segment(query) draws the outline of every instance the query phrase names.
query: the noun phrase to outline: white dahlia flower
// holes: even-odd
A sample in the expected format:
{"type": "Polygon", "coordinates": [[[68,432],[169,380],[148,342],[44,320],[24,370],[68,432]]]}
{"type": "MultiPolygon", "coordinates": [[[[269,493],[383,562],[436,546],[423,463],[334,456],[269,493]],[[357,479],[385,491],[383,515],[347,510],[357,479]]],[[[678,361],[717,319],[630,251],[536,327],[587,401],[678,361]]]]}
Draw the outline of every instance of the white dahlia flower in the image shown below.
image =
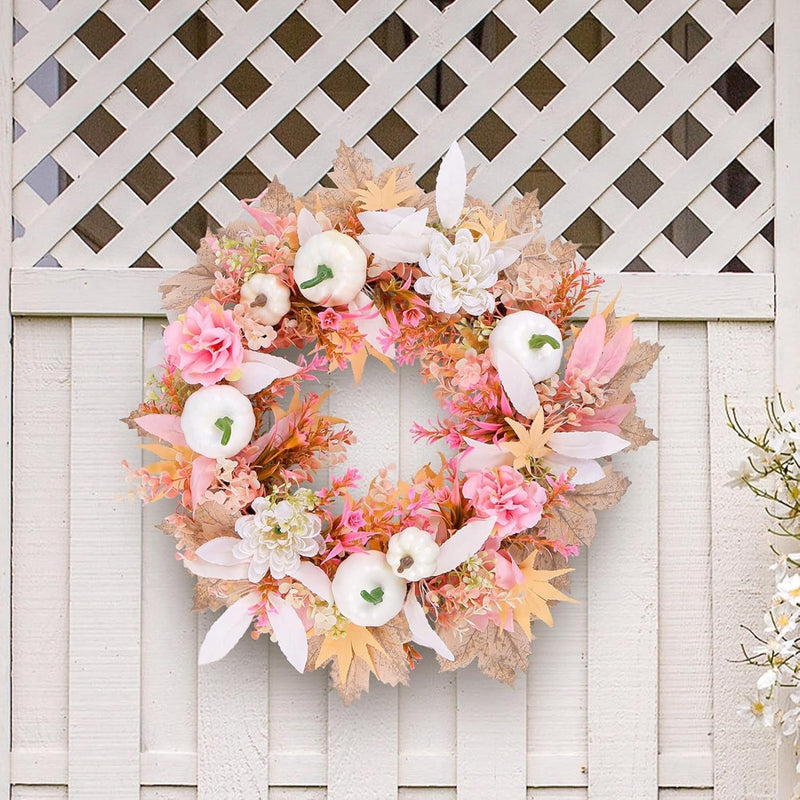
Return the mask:
{"type": "Polygon", "coordinates": [[[325,549],[324,540],[321,534],[321,521],[318,515],[311,513],[315,505],[312,491],[303,489],[284,499],[269,498],[256,498],[252,504],[254,514],[241,517],[236,521],[235,530],[242,540],[233,547],[232,555],[239,560],[249,560],[248,579],[255,584],[268,572],[275,578],[281,578],[299,568],[301,557],[312,557],[325,549]]]}

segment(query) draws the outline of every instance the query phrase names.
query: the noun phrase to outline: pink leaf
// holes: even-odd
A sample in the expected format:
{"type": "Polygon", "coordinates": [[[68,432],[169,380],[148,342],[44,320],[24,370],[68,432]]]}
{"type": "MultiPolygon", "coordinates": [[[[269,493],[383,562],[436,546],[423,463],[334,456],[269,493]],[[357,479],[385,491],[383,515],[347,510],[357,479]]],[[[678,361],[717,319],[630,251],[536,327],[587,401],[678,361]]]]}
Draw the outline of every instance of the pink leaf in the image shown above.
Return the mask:
{"type": "Polygon", "coordinates": [[[300,673],[304,672],[308,654],[308,643],[305,628],[295,609],[276,594],[271,593],[269,597],[272,608],[267,608],[267,614],[279,647],[291,665],[300,673]]]}
{"type": "Polygon", "coordinates": [[[199,456],[192,461],[190,484],[190,491],[192,498],[193,507],[197,507],[203,499],[206,492],[213,483],[215,479],[216,471],[216,460],[203,456],[199,456]]]}
{"type": "Polygon", "coordinates": [[[498,552],[496,558],[494,571],[497,585],[504,589],[509,590],[524,582],[525,578],[523,573],[515,562],[503,552],[498,552]]]}
{"type": "Polygon", "coordinates": [[[431,626],[426,617],[423,610],[416,597],[413,584],[410,588],[403,608],[413,641],[422,646],[431,648],[439,655],[448,660],[453,661],[455,657],[443,641],[431,626]]]}
{"type": "Polygon", "coordinates": [[[626,403],[606,407],[596,410],[592,416],[586,416],[580,420],[579,429],[585,431],[605,431],[610,433],[619,434],[621,424],[635,404],[631,403],[626,403]]]}
{"type": "Polygon", "coordinates": [[[433,575],[438,575],[450,571],[458,566],[481,549],[492,532],[496,522],[495,516],[484,519],[474,519],[461,528],[441,545],[438,555],[433,575]]]}
{"type": "Polygon", "coordinates": [[[602,355],[594,371],[594,376],[601,384],[610,381],[617,373],[624,363],[633,343],[633,327],[629,323],[616,332],[605,345],[602,355]]]}
{"type": "Polygon", "coordinates": [[[602,315],[595,315],[589,319],[577,337],[565,370],[565,380],[570,383],[576,376],[583,375],[588,377],[593,375],[603,352],[606,329],[606,321],[602,315]]]}
{"type": "Polygon", "coordinates": [[[379,311],[365,293],[361,292],[356,299],[348,305],[348,310],[354,315],[352,319],[358,330],[372,347],[379,352],[383,352],[391,359],[395,358],[395,352],[394,343],[384,350],[384,343],[391,334],[389,327],[379,311]]]}
{"type": "Polygon", "coordinates": [[[322,232],[322,228],[313,215],[307,209],[302,208],[297,219],[297,225],[298,241],[301,246],[305,244],[311,237],[322,232]]]}
{"type": "Polygon", "coordinates": [[[198,663],[202,665],[216,661],[226,656],[248,629],[254,616],[253,607],[259,602],[260,596],[255,592],[251,592],[238,600],[225,611],[213,624],[206,635],[199,651],[198,663]]]}
{"type": "Polygon", "coordinates": [[[163,440],[176,447],[186,446],[186,442],[181,427],[179,415],[159,414],[148,414],[135,419],[136,424],[144,431],[163,440]]]}
{"type": "MultiPolygon", "coordinates": [[[[241,200],[241,205],[268,234],[278,235],[279,231],[276,225],[280,218],[278,215],[267,211],[257,206],[250,205],[248,200],[241,200]]],[[[256,198],[251,202],[256,202],[261,198],[256,198]]]]}

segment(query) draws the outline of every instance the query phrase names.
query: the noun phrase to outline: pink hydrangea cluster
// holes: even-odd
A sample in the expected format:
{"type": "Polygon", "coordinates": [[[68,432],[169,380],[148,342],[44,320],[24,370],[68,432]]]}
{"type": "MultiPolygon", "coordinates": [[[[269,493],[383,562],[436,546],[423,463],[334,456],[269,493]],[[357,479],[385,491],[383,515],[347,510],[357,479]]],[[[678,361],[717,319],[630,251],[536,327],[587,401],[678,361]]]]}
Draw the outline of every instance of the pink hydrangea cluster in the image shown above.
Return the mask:
{"type": "Polygon", "coordinates": [[[536,482],[529,482],[518,472],[511,467],[503,465],[495,468],[469,473],[462,489],[463,496],[469,499],[473,508],[480,517],[496,516],[497,520],[496,534],[501,538],[533,527],[540,521],[547,496],[546,490],[536,482]]]}
{"type": "Polygon", "coordinates": [[[190,384],[199,384],[205,387],[235,376],[241,366],[244,356],[240,330],[231,311],[224,309],[218,302],[211,300],[201,300],[188,308],[185,313],[165,328],[163,339],[167,359],[181,371],[183,380],[190,384]]]}

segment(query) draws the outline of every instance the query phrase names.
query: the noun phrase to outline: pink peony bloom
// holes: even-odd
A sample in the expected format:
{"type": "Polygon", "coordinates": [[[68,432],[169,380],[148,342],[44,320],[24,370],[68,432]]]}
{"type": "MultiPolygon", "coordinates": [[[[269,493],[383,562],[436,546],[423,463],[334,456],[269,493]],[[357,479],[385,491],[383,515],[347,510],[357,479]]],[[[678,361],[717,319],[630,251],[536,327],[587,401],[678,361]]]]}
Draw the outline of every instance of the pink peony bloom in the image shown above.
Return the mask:
{"type": "Polygon", "coordinates": [[[469,473],[462,489],[462,494],[469,499],[474,510],[482,517],[497,516],[497,532],[500,538],[531,528],[541,520],[543,506],[547,499],[547,492],[537,482],[527,482],[521,474],[509,466],[505,466],[469,473]]]}
{"type": "Polygon", "coordinates": [[[185,313],[165,328],[163,339],[167,357],[181,371],[182,377],[187,383],[208,386],[235,375],[241,366],[244,355],[240,331],[231,312],[225,310],[218,302],[201,300],[189,307],[185,313]]]}

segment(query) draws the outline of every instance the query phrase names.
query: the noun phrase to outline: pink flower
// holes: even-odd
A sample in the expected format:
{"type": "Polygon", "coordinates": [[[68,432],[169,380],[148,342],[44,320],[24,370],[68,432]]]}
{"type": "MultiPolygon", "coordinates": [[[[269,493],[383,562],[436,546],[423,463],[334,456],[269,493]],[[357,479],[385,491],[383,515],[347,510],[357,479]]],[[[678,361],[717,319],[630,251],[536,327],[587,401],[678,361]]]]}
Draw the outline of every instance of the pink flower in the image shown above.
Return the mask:
{"type": "Polygon", "coordinates": [[[337,330],[342,322],[342,316],[331,308],[327,308],[324,312],[319,313],[318,317],[323,330],[337,330]]]}
{"type": "Polygon", "coordinates": [[[235,374],[241,366],[244,355],[240,331],[234,320],[232,312],[224,310],[220,303],[210,300],[202,300],[189,307],[185,313],[165,328],[163,340],[168,359],[177,366],[186,382],[190,384],[212,385],[235,374]]]}
{"type": "Polygon", "coordinates": [[[422,310],[416,307],[412,307],[403,312],[402,319],[403,324],[412,327],[417,327],[424,317],[424,314],[422,310]]]}
{"type": "Polygon", "coordinates": [[[455,376],[453,382],[460,389],[465,391],[473,388],[480,382],[482,374],[486,371],[485,358],[478,355],[474,349],[470,348],[465,353],[464,357],[459,360],[455,363],[455,376]]]}
{"type": "Polygon", "coordinates": [[[474,510],[482,517],[497,516],[497,533],[502,537],[528,529],[537,524],[541,518],[543,506],[547,499],[547,492],[537,482],[527,482],[521,474],[509,466],[504,465],[494,469],[485,469],[480,472],[469,473],[462,489],[462,494],[469,499],[474,510]]]}

